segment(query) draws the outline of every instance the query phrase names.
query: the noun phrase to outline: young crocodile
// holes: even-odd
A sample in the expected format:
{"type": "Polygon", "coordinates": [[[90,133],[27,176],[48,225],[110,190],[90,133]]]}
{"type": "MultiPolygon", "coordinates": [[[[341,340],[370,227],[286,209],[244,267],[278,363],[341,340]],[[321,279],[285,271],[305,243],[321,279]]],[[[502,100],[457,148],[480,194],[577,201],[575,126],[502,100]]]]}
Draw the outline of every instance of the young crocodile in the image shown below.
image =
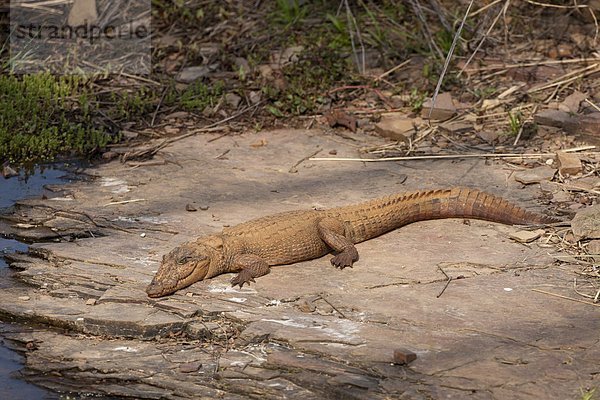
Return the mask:
{"type": "Polygon", "coordinates": [[[474,218],[509,224],[541,224],[557,222],[556,219],[529,212],[501,198],[477,190],[465,188],[448,189],[410,192],[389,196],[359,204],[323,210],[309,210],[285,212],[249,221],[223,230],[221,234],[211,235],[184,243],[163,257],[162,264],[146,291],[150,297],[159,297],[171,294],[198,281],[214,277],[223,273],[238,272],[231,280],[232,285],[240,286],[268,273],[273,265],[291,264],[320,257],[332,251],[336,254],[331,260],[331,264],[341,269],[352,266],[359,256],[354,244],[373,238],[400,227],[418,221],[445,218],[474,218]]]}

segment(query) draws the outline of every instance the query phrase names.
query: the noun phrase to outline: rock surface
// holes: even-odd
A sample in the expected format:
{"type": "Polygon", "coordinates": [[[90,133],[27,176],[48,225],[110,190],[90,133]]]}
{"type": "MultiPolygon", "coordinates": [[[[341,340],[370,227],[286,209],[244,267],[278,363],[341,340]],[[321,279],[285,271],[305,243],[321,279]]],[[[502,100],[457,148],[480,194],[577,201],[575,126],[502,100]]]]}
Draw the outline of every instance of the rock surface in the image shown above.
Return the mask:
{"type": "Polygon", "coordinates": [[[599,204],[578,211],[573,220],[572,223],[573,234],[579,239],[600,239],[600,206],[599,204]]]}
{"type": "Polygon", "coordinates": [[[216,135],[188,137],[163,149],[174,162],[131,168],[114,161],[86,171],[96,177],[88,182],[75,182],[55,192],[55,198],[22,200],[0,222],[1,233],[50,241],[32,245],[28,254],[10,255],[11,271],[1,284],[0,311],[4,318],[45,324],[59,329],[15,330],[4,335],[26,354],[26,377],[44,386],[89,393],[147,399],[213,398],[240,399],[404,398],[408,399],[577,398],[581,388],[597,386],[600,351],[597,342],[600,324],[595,307],[533,292],[535,288],[570,296],[573,276],[571,268],[555,266],[547,248],[515,243],[508,237],[517,228],[481,221],[441,220],[416,223],[358,245],[361,258],[354,268],[340,271],[329,266],[329,257],[276,268],[248,288],[230,288],[228,274],[200,282],[169,297],[149,300],[144,291],[164,254],[182,242],[260,216],[286,210],[343,205],[402,191],[459,185],[477,187],[503,196],[539,213],[536,188],[506,178],[505,170],[481,160],[415,162],[410,169],[395,163],[351,163],[307,161],[317,150],[335,148],[339,157],[358,157],[357,148],[383,143],[378,137],[362,137],[362,143],[346,143],[317,131],[298,130],[220,137],[216,135]],[[398,365],[398,350],[417,355],[409,365],[398,365]],[[209,206],[192,213],[185,210],[191,203],[209,206]],[[260,138],[266,138],[264,146],[251,147],[260,138]]]}

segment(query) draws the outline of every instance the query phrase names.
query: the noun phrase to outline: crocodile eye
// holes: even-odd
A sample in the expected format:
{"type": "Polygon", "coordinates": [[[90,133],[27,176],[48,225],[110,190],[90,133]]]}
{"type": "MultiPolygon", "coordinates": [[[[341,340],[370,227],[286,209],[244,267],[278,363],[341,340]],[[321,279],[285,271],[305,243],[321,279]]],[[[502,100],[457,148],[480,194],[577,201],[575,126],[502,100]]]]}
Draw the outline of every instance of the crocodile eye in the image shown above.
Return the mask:
{"type": "Polygon", "coordinates": [[[186,263],[193,259],[192,258],[191,256],[183,256],[177,260],[177,263],[181,265],[186,263]]]}

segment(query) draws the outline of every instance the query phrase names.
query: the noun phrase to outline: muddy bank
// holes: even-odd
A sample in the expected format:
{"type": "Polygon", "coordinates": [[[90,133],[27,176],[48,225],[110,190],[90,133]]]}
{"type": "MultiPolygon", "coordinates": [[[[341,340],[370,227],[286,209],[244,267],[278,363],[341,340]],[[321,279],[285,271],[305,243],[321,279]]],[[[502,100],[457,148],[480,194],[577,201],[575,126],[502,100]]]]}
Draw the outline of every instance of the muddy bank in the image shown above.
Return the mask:
{"type": "Polygon", "coordinates": [[[157,156],[166,162],[134,167],[114,162],[86,171],[96,178],[57,189],[50,198],[19,201],[13,213],[0,219],[0,231],[21,237],[53,239],[48,243],[31,245],[29,253],[9,256],[15,283],[0,291],[0,311],[5,317],[37,322],[68,329],[68,334],[40,331],[10,336],[26,348],[28,378],[47,387],[86,391],[106,395],[145,398],[219,397],[304,398],[572,398],[583,388],[598,385],[598,307],[547,297],[532,288],[570,295],[574,268],[556,264],[551,255],[559,250],[545,244],[548,235],[526,245],[508,239],[518,228],[480,221],[442,220],[417,223],[358,245],[361,259],[353,268],[340,271],[329,266],[329,257],[272,269],[271,273],[244,289],[231,289],[228,275],[198,283],[167,298],[149,299],[143,291],[157,269],[162,255],[183,241],[260,216],[293,209],[337,206],[402,191],[453,186],[472,186],[503,196],[533,211],[544,211],[539,185],[523,185],[501,164],[477,160],[400,163],[323,163],[301,160],[317,152],[336,151],[339,157],[356,157],[358,147],[379,143],[379,139],[359,137],[353,142],[314,131],[278,131],[233,137],[197,136],[173,143],[157,156]],[[407,366],[394,364],[394,350],[409,349],[419,357],[407,366]],[[454,278],[440,297],[447,280],[444,273],[454,278]]]}

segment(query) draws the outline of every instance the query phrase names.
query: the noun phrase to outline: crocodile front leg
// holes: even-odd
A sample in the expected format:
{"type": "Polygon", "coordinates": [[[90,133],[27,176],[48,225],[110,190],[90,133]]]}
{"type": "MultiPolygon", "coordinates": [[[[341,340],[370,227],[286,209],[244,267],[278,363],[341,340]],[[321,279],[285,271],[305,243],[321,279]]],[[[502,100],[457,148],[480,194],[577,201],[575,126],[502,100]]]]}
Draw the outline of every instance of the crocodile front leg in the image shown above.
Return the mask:
{"type": "Polygon", "coordinates": [[[235,270],[241,270],[238,274],[231,279],[232,286],[238,285],[241,289],[245,283],[254,282],[256,278],[266,275],[270,272],[270,268],[266,261],[257,255],[251,254],[240,254],[235,256],[232,261],[232,265],[235,270]]]}
{"type": "Polygon", "coordinates": [[[358,251],[356,249],[353,242],[344,236],[344,227],[343,222],[335,218],[324,218],[318,222],[318,231],[321,239],[331,248],[337,253],[331,260],[331,264],[338,268],[342,269],[346,267],[352,267],[353,263],[359,259],[358,251]]]}

